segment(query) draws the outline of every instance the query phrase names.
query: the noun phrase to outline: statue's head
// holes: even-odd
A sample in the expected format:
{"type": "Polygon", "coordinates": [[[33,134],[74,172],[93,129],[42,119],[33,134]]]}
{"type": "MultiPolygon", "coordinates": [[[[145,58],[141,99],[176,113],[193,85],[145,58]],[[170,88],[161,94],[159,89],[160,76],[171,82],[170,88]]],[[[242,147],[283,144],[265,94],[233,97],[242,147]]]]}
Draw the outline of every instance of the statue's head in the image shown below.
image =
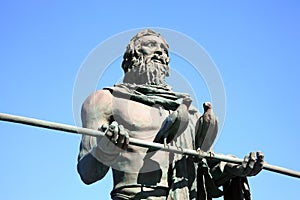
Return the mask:
{"type": "Polygon", "coordinates": [[[165,39],[158,33],[152,30],[148,29],[140,32],[132,38],[130,42],[127,47],[123,57],[122,67],[125,73],[123,82],[126,83],[145,84],[158,85],[165,84],[165,77],[169,76],[169,60],[168,49],[169,47],[165,39]]]}

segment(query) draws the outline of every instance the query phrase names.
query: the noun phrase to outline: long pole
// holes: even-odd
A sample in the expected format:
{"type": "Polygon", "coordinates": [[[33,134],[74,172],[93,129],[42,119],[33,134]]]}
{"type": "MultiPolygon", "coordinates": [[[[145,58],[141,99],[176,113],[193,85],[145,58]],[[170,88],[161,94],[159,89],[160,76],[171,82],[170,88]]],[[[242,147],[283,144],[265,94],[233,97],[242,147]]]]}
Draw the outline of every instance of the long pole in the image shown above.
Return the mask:
{"type": "MultiPolygon", "coordinates": [[[[34,126],[44,128],[61,131],[78,134],[93,136],[104,136],[104,133],[95,130],[69,125],[53,122],[15,115],[0,113],[0,120],[10,122],[34,126]]],[[[158,143],[150,142],[133,138],[129,138],[129,143],[133,145],[148,148],[150,147],[159,150],[176,153],[181,154],[196,156],[202,158],[213,158],[222,161],[240,164],[244,161],[240,158],[230,157],[225,155],[208,152],[198,151],[190,149],[179,149],[172,146],[166,147],[162,144],[158,143]]],[[[274,172],[297,178],[300,178],[300,172],[273,165],[267,164],[267,163],[263,165],[263,169],[274,172]]]]}

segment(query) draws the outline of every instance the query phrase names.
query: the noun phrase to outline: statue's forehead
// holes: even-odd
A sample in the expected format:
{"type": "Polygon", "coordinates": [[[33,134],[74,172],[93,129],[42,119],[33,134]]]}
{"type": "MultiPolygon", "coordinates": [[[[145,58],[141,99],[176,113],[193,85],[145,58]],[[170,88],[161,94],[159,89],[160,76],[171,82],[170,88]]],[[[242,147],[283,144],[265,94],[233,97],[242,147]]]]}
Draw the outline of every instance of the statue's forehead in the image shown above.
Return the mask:
{"type": "Polygon", "coordinates": [[[151,42],[156,42],[162,44],[167,48],[167,45],[165,41],[160,37],[158,37],[154,35],[145,35],[147,36],[142,36],[135,41],[135,44],[140,44],[149,42],[153,41],[151,42]]]}

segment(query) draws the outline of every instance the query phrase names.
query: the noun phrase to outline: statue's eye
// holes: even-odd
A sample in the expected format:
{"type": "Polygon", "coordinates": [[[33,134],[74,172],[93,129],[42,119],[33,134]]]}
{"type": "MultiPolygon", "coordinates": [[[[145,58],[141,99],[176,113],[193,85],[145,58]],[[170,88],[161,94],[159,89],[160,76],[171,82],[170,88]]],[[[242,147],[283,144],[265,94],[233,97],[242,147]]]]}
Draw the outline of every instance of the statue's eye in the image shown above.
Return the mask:
{"type": "Polygon", "coordinates": [[[151,48],[156,46],[156,42],[152,41],[147,41],[149,42],[144,43],[144,46],[150,47],[151,48]]]}
{"type": "Polygon", "coordinates": [[[156,45],[154,43],[150,42],[150,44],[149,42],[147,46],[150,47],[154,47],[156,45]]]}

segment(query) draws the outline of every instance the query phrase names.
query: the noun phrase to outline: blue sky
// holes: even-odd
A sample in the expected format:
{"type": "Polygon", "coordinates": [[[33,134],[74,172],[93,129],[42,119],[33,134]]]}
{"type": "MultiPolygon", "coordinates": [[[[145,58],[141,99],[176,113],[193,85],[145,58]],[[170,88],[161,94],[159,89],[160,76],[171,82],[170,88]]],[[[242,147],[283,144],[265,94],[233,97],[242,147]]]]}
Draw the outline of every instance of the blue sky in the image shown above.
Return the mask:
{"type": "MultiPolygon", "coordinates": [[[[192,38],[204,48],[216,65],[222,78],[226,93],[226,114],[225,123],[215,148],[217,153],[232,154],[241,157],[251,151],[262,150],[268,163],[282,166],[300,171],[300,163],[296,157],[299,150],[300,111],[299,72],[300,60],[300,4],[296,1],[196,1],[182,2],[154,1],[143,3],[139,1],[110,1],[105,3],[96,1],[75,2],[71,1],[2,1],[0,6],[1,46],[0,90],[1,94],[0,112],[21,115],[74,125],[72,102],[74,85],[78,71],[84,61],[96,46],[110,37],[124,31],[146,27],[157,27],[171,29],[182,33],[192,38]]],[[[51,199],[108,199],[112,184],[111,174],[107,175],[102,181],[90,186],[83,185],[76,171],[76,161],[80,136],[15,124],[0,122],[0,133],[3,141],[0,149],[2,153],[0,174],[1,180],[0,198],[8,200],[23,199],[30,200],[51,199]]],[[[296,199],[299,194],[300,180],[266,171],[255,177],[249,178],[254,200],[270,199],[296,199]]],[[[205,88],[198,91],[196,85],[201,77],[187,78],[196,90],[196,101],[200,104],[211,99],[205,88]]],[[[176,55],[171,54],[171,66],[184,77],[190,77],[182,70],[190,64],[176,55]]],[[[106,83],[110,85],[119,80],[122,73],[120,66],[121,59],[117,59],[110,68],[116,75],[99,84],[99,89],[106,83]]]]}

